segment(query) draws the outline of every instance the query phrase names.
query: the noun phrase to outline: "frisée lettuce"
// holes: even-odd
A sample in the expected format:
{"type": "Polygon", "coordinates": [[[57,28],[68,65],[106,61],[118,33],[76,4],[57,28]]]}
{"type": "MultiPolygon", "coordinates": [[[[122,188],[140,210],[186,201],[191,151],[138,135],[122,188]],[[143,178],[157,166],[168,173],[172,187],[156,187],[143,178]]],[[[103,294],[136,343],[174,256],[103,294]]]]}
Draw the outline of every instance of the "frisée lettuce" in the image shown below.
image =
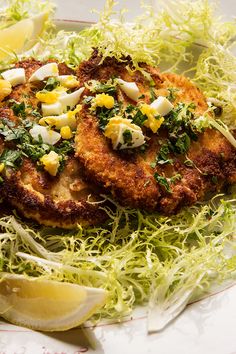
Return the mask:
{"type": "Polygon", "coordinates": [[[98,313],[94,319],[109,318],[118,319],[130,314],[135,305],[146,304],[149,308],[149,316],[148,327],[150,332],[161,329],[181,312],[192,297],[209,289],[211,281],[219,282],[234,277],[236,273],[235,231],[236,221],[236,199],[225,200],[220,195],[209,204],[189,208],[170,218],[161,216],[156,213],[151,214],[143,213],[137,210],[123,208],[117,205],[115,211],[108,209],[109,219],[108,223],[102,227],[79,228],[71,232],[45,228],[37,232],[37,227],[23,223],[16,216],[7,216],[0,219],[1,232],[0,237],[0,271],[39,277],[55,280],[66,281],[92,287],[101,287],[109,291],[109,298],[104,308],[98,313]]]}

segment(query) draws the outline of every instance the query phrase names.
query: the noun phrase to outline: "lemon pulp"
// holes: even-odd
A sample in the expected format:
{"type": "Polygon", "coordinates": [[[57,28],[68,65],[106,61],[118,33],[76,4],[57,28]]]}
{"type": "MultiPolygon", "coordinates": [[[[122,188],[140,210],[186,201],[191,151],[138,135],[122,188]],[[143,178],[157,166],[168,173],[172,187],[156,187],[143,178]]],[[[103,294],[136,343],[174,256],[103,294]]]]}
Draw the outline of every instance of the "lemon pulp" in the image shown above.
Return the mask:
{"type": "Polygon", "coordinates": [[[15,54],[13,53],[19,53],[29,49],[34,45],[37,40],[37,37],[42,33],[45,22],[47,18],[47,14],[43,13],[31,18],[22,20],[11,26],[4,29],[0,31],[0,61],[10,56],[15,54]]]}
{"type": "Polygon", "coordinates": [[[25,326],[33,329],[45,331],[60,331],[69,329],[79,325],[85,321],[99,309],[105,302],[107,294],[105,290],[101,289],[85,287],[74,284],[43,279],[26,277],[21,275],[17,275],[5,273],[1,275],[0,286],[0,313],[3,318],[15,324],[25,326]]]}

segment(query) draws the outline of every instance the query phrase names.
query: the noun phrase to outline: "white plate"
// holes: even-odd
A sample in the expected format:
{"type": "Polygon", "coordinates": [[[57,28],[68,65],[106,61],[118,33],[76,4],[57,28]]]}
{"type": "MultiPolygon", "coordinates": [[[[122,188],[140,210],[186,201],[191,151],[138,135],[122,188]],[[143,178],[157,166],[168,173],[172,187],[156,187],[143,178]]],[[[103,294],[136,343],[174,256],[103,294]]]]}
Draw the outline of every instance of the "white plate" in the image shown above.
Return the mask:
{"type": "MultiPolygon", "coordinates": [[[[120,324],[106,324],[100,325],[95,328],[75,329],[62,333],[44,334],[8,324],[0,320],[0,354],[77,354],[81,353],[102,354],[173,354],[236,354],[236,338],[235,334],[236,322],[236,286],[234,285],[223,291],[188,306],[186,310],[161,333],[148,336],[146,330],[146,308],[136,310],[132,319],[128,319],[120,324]]],[[[88,22],[96,21],[97,16],[90,13],[90,9],[96,7],[102,9],[105,0],[89,0],[57,0],[58,6],[56,17],[58,26],[67,30],[83,27],[88,22]]],[[[121,8],[124,4],[131,9],[128,19],[132,19],[132,16],[139,14],[138,0],[123,1],[119,1],[121,8]]],[[[236,14],[236,3],[232,0],[222,1],[222,6],[226,15],[236,14]]]]}
{"type": "Polygon", "coordinates": [[[150,335],[146,335],[146,316],[143,309],[131,319],[126,321],[121,324],[110,324],[97,326],[96,328],[76,329],[60,333],[44,334],[8,324],[4,322],[0,322],[0,354],[78,354],[82,353],[93,354],[198,354],[236,354],[236,340],[235,336],[236,320],[236,286],[232,286],[224,291],[188,306],[186,310],[170,325],[162,332],[158,334],[150,335]]]}

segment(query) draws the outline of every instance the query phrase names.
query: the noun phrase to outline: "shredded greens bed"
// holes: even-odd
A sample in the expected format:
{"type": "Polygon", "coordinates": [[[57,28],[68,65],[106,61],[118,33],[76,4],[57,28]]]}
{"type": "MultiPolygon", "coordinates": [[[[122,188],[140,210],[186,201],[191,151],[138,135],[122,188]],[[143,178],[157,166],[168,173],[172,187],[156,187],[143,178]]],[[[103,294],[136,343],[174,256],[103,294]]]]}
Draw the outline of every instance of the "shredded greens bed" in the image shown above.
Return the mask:
{"type": "MultiPolygon", "coordinates": [[[[236,226],[236,193],[231,193],[214,197],[208,203],[200,204],[184,210],[179,214],[168,218],[157,214],[149,214],[136,210],[127,209],[115,204],[113,209],[106,209],[110,219],[103,227],[78,228],[70,232],[56,229],[40,228],[34,224],[22,222],[16,215],[5,216],[0,219],[0,271],[17,273],[97,287],[101,287],[109,290],[109,298],[104,308],[95,317],[95,321],[105,317],[118,319],[130,314],[136,305],[148,305],[148,327],[150,332],[161,329],[181,312],[188,302],[208,291],[212,284],[235,278],[236,266],[235,234],[236,226]]],[[[141,70],[138,63],[143,62],[153,65],[159,65],[171,71],[183,72],[183,67],[188,67],[188,71],[197,85],[203,90],[210,103],[222,108],[221,124],[217,123],[225,133],[236,127],[236,91],[235,78],[236,59],[231,51],[236,39],[236,22],[222,22],[220,18],[214,15],[214,8],[207,0],[169,2],[168,5],[157,1],[153,7],[143,4],[143,14],[132,23],[125,23],[125,13],[115,14],[115,5],[113,0],[107,0],[104,10],[100,16],[98,23],[77,33],[60,31],[56,33],[50,22],[39,43],[26,55],[33,56],[39,59],[56,58],[74,68],[83,60],[88,58],[95,46],[104,57],[113,56],[120,60],[129,54],[136,68],[141,70]]],[[[37,1],[16,0],[10,1],[7,9],[1,11],[1,28],[29,16],[36,5],[39,11],[45,11],[49,3],[39,5],[37,1]]],[[[2,63],[2,67],[10,65],[12,61],[2,63]]]]}

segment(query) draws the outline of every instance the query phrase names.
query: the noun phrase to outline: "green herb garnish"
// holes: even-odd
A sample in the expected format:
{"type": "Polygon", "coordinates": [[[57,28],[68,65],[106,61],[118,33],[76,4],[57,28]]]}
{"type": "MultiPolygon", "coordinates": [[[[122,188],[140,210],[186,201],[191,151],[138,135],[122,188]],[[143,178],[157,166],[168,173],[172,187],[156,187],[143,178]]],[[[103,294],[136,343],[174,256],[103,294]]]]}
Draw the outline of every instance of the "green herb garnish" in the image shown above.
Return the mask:
{"type": "Polygon", "coordinates": [[[157,156],[156,162],[161,165],[168,164],[172,164],[173,162],[173,160],[168,157],[169,153],[171,152],[168,143],[162,145],[157,156]]]}
{"type": "Polygon", "coordinates": [[[44,90],[48,91],[52,91],[53,90],[60,85],[60,83],[57,79],[56,77],[49,77],[47,80],[47,81],[44,87],[44,90]]]}
{"type": "Polygon", "coordinates": [[[164,177],[160,175],[156,172],[155,174],[154,172],[154,177],[157,182],[162,186],[163,186],[168,193],[171,193],[172,192],[170,186],[169,182],[168,182],[167,178],[164,177]]]}
{"type": "Polygon", "coordinates": [[[167,89],[169,93],[167,97],[166,98],[171,102],[175,101],[176,97],[176,93],[180,90],[176,88],[169,88],[167,89]]]}
{"type": "Polygon", "coordinates": [[[0,163],[4,163],[5,166],[13,168],[18,168],[21,166],[22,160],[22,153],[19,151],[15,150],[5,149],[1,155],[0,158],[0,163]]]}
{"type": "Polygon", "coordinates": [[[26,116],[26,107],[24,102],[18,103],[16,102],[12,104],[11,108],[16,116],[23,118],[27,117],[26,116]]]}
{"type": "Polygon", "coordinates": [[[120,106],[119,103],[116,102],[113,108],[112,109],[108,109],[104,107],[97,107],[96,110],[96,116],[98,117],[99,121],[99,126],[101,130],[104,130],[110,119],[115,116],[119,114],[120,110],[120,106]]]}
{"type": "Polygon", "coordinates": [[[132,134],[130,130],[126,129],[123,133],[123,136],[124,144],[131,145],[132,145],[132,134]]]}

